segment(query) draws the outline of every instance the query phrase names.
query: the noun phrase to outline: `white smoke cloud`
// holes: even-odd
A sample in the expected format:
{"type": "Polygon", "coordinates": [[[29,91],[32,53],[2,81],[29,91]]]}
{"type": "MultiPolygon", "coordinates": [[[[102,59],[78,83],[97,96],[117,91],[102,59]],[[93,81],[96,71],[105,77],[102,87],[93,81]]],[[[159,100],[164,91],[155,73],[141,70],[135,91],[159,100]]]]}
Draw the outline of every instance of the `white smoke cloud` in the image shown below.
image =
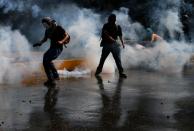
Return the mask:
{"type": "Polygon", "coordinates": [[[155,2],[153,5],[155,6],[151,7],[151,12],[148,17],[150,17],[151,18],[153,23],[149,23],[152,25],[150,26],[155,26],[156,31],[162,36],[169,36],[168,40],[169,39],[184,39],[183,36],[183,32],[182,30],[183,26],[180,19],[181,3],[182,0],[166,0],[165,2],[161,1],[155,1],[155,2]]]}
{"type": "Polygon", "coordinates": [[[172,41],[174,42],[169,43],[165,41],[161,41],[163,42],[154,43],[157,45],[153,48],[150,48],[138,49],[134,47],[129,46],[128,45],[126,51],[125,49],[122,55],[123,57],[124,66],[127,68],[141,67],[145,68],[150,69],[161,72],[168,73],[178,73],[182,71],[183,67],[185,64],[190,58],[194,49],[194,48],[191,44],[187,44],[184,42],[172,41]]]}
{"type": "Polygon", "coordinates": [[[41,10],[41,8],[37,5],[33,5],[31,8],[32,14],[35,18],[36,17],[40,14],[41,10]]]}
{"type": "Polygon", "coordinates": [[[26,12],[30,10],[31,11],[33,16],[36,17],[37,17],[41,10],[41,9],[38,5],[34,3],[30,0],[0,0],[0,8],[3,8],[3,12],[5,13],[9,13],[7,12],[11,11],[26,12]]]}
{"type": "Polygon", "coordinates": [[[73,71],[67,71],[66,69],[62,70],[58,70],[59,75],[61,75],[61,76],[66,78],[67,77],[77,77],[77,78],[85,76],[83,77],[87,77],[91,75],[91,70],[89,69],[83,69],[77,68],[73,71]]]}
{"type": "Polygon", "coordinates": [[[123,7],[121,8],[117,11],[113,11],[114,15],[115,13],[117,17],[117,24],[118,24],[122,27],[123,35],[124,38],[129,38],[133,40],[138,40],[142,39],[142,36],[143,38],[145,31],[144,33],[144,28],[141,24],[137,22],[133,22],[128,14],[129,10],[129,9],[123,7]]]}
{"type": "Polygon", "coordinates": [[[174,11],[169,10],[167,11],[166,11],[163,17],[162,16],[160,21],[162,26],[163,25],[165,28],[166,29],[168,29],[169,33],[171,38],[175,38],[177,32],[178,32],[183,35],[183,31],[182,30],[183,26],[181,22],[179,17],[179,13],[178,12],[174,12],[174,11]]]}
{"type": "MultiPolygon", "coordinates": [[[[39,11],[46,16],[48,15],[56,19],[56,21],[64,27],[71,36],[71,43],[69,44],[67,49],[65,49],[61,57],[62,59],[76,57],[82,57],[88,60],[88,67],[94,72],[99,62],[101,53],[100,42],[100,35],[101,29],[104,23],[108,18],[103,15],[95,12],[89,9],[80,8],[74,5],[60,5],[54,8],[47,10],[42,10],[35,6],[34,7],[35,17],[39,11]]],[[[192,53],[189,49],[193,49],[193,47],[181,41],[181,42],[174,41],[170,43],[163,41],[153,48],[142,49],[138,49],[134,47],[130,46],[126,46],[126,49],[122,50],[122,58],[123,64],[126,69],[133,67],[144,66],[156,70],[161,71],[165,71],[180,72],[182,69],[182,67],[189,58],[192,53]]],[[[29,43],[25,37],[18,31],[13,31],[8,27],[2,27],[0,31],[0,40],[2,41],[0,51],[1,49],[1,58],[3,62],[0,66],[3,70],[0,75],[0,82],[3,82],[6,78],[10,81],[15,81],[16,78],[21,78],[22,76],[17,75],[22,75],[25,67],[25,65],[21,64],[13,64],[13,61],[19,61],[24,59],[24,57],[30,61],[35,60],[31,56],[30,48],[29,47],[29,43]],[[17,58],[10,54],[9,56],[10,52],[17,52],[17,58]],[[24,54],[25,51],[28,54],[24,54]]],[[[138,40],[143,36],[144,30],[143,26],[139,23],[133,22],[128,14],[128,9],[122,8],[117,11],[113,11],[117,16],[117,23],[122,26],[124,37],[133,39],[138,40]]],[[[168,10],[166,15],[161,20],[160,24],[164,25],[170,32],[173,37],[175,31],[182,32],[181,28],[180,20],[176,11],[175,12],[168,10]]],[[[105,64],[102,72],[109,73],[113,73],[116,69],[114,60],[110,54],[105,64]]]]}
{"type": "Polygon", "coordinates": [[[12,31],[10,27],[6,26],[7,27],[2,27],[1,25],[0,30],[0,42],[1,40],[0,47],[0,58],[1,62],[0,67],[1,71],[0,72],[0,83],[11,83],[20,82],[23,74],[27,73],[27,71],[35,68],[35,65],[31,64],[28,65],[28,64],[23,63],[23,61],[32,61],[32,60],[29,43],[25,36],[24,36],[17,30],[12,31]]]}
{"type": "MultiPolygon", "coordinates": [[[[123,64],[126,69],[131,68],[137,67],[141,67],[155,70],[168,73],[171,72],[173,73],[182,71],[184,65],[190,58],[192,54],[194,47],[190,44],[187,43],[183,41],[174,41],[170,42],[162,41],[163,42],[154,43],[157,45],[153,48],[148,48],[140,49],[136,47],[138,46],[133,47],[133,46],[127,46],[122,52],[122,58],[123,64]]],[[[124,8],[122,8],[118,11],[114,11],[114,12],[117,16],[118,25],[119,23],[123,29],[124,35],[125,38],[129,38],[137,40],[141,40],[144,35],[145,30],[143,26],[139,23],[135,22],[135,23],[131,20],[129,15],[128,14],[128,9],[124,8]]],[[[176,32],[182,33],[182,24],[180,21],[179,15],[177,11],[179,5],[179,1],[173,1],[175,2],[168,1],[176,7],[177,7],[173,12],[173,8],[172,10],[166,10],[163,12],[164,14],[162,18],[161,16],[160,23],[161,28],[162,26],[166,28],[169,32],[171,37],[175,39],[176,32]]],[[[129,44],[130,45],[130,41],[129,44]]]]}

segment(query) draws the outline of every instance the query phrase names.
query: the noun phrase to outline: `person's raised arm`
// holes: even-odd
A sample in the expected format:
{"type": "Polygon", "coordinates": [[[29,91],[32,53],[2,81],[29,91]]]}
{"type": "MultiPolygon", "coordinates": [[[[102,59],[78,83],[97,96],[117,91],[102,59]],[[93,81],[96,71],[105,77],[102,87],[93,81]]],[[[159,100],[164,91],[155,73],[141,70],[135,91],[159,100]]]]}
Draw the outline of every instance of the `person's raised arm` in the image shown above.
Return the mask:
{"type": "Polygon", "coordinates": [[[152,35],[151,42],[154,42],[160,40],[160,41],[163,40],[162,37],[161,37],[158,35],[154,33],[152,35]]]}
{"type": "Polygon", "coordinates": [[[119,38],[122,44],[123,48],[125,48],[125,46],[124,41],[122,36],[119,36],[119,38]]]}
{"type": "Polygon", "coordinates": [[[123,47],[124,48],[125,48],[124,41],[122,36],[123,36],[121,27],[118,25],[117,27],[117,31],[119,32],[117,32],[120,40],[123,47]]]}
{"type": "Polygon", "coordinates": [[[48,38],[46,34],[46,33],[45,31],[45,35],[42,40],[34,44],[33,47],[41,46],[44,42],[46,42],[48,38]]]}

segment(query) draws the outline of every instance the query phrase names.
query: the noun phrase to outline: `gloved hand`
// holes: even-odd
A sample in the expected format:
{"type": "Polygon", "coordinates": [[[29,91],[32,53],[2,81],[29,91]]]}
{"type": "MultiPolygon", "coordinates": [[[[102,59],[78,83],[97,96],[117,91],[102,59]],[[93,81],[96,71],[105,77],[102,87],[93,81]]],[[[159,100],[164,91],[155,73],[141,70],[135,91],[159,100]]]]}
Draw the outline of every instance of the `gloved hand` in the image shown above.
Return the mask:
{"type": "Polygon", "coordinates": [[[40,43],[36,43],[32,46],[34,47],[41,46],[41,44],[40,43]]]}

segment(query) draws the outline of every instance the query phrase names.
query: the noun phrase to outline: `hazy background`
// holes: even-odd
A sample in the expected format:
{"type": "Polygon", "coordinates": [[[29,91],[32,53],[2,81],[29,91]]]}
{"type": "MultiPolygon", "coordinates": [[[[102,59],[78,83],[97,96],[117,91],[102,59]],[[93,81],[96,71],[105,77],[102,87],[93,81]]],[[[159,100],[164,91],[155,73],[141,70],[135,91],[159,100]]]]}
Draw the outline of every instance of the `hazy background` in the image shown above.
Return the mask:
{"type": "MultiPolygon", "coordinates": [[[[153,48],[139,50],[130,45],[130,42],[122,52],[122,59],[125,69],[142,66],[144,67],[163,72],[180,72],[185,63],[189,60],[193,52],[193,40],[192,36],[194,32],[194,15],[193,17],[194,10],[193,6],[194,2],[190,0],[119,0],[57,0],[6,0],[0,0],[0,57],[1,61],[0,68],[4,69],[0,73],[0,83],[6,80],[11,81],[15,81],[15,76],[11,74],[22,74],[21,65],[15,65],[15,63],[23,61],[42,61],[42,54],[38,57],[34,57],[33,52],[37,51],[44,52],[49,48],[49,41],[39,48],[32,48],[32,45],[42,38],[45,30],[41,24],[42,17],[46,16],[50,16],[56,20],[58,24],[62,25],[71,36],[71,44],[69,44],[67,49],[65,49],[59,59],[75,58],[82,57],[88,59],[89,63],[89,68],[94,71],[98,63],[101,54],[100,41],[100,34],[102,26],[107,20],[107,16],[112,13],[117,14],[117,24],[120,24],[123,30],[124,39],[141,40],[144,36],[146,27],[150,27],[158,34],[163,37],[165,41],[159,43],[153,48]]],[[[104,72],[114,72],[115,68],[114,60],[110,56],[105,64],[104,72]]],[[[28,65],[28,69],[36,69],[36,65],[28,65]]]]}

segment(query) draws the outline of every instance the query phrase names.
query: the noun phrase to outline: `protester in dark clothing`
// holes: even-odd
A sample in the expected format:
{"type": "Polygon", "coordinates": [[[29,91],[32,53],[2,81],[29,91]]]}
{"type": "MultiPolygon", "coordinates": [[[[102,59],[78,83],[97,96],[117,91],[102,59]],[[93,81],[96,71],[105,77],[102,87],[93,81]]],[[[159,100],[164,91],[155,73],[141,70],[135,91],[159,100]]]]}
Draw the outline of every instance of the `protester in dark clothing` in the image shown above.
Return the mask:
{"type": "Polygon", "coordinates": [[[116,16],[115,14],[111,14],[108,19],[108,23],[104,24],[103,28],[102,29],[102,37],[101,46],[103,47],[101,57],[100,62],[98,66],[95,74],[96,76],[100,74],[102,71],[103,66],[106,59],[111,52],[115,60],[117,67],[119,71],[120,77],[124,77],[124,78],[128,77],[123,73],[123,68],[121,62],[120,50],[120,46],[117,42],[118,36],[122,44],[123,48],[125,48],[125,46],[122,37],[122,30],[120,26],[115,24],[116,20],[116,16]]]}
{"type": "Polygon", "coordinates": [[[153,32],[151,28],[147,28],[146,31],[145,35],[142,42],[138,43],[144,46],[145,47],[154,47],[155,46],[155,42],[164,40],[161,38],[163,37],[161,37],[157,34],[153,32]]]}
{"type": "Polygon", "coordinates": [[[63,43],[65,43],[68,38],[68,35],[64,29],[60,26],[56,24],[55,20],[54,20],[49,17],[46,17],[42,19],[42,23],[43,25],[46,29],[44,38],[39,42],[33,45],[34,47],[39,46],[40,46],[49,39],[51,40],[51,44],[49,49],[46,52],[43,57],[43,64],[45,71],[46,74],[48,79],[44,84],[46,85],[50,84],[54,84],[55,79],[56,80],[59,80],[59,76],[55,67],[53,63],[52,64],[52,60],[56,59],[61,53],[63,49],[63,43]]]}

